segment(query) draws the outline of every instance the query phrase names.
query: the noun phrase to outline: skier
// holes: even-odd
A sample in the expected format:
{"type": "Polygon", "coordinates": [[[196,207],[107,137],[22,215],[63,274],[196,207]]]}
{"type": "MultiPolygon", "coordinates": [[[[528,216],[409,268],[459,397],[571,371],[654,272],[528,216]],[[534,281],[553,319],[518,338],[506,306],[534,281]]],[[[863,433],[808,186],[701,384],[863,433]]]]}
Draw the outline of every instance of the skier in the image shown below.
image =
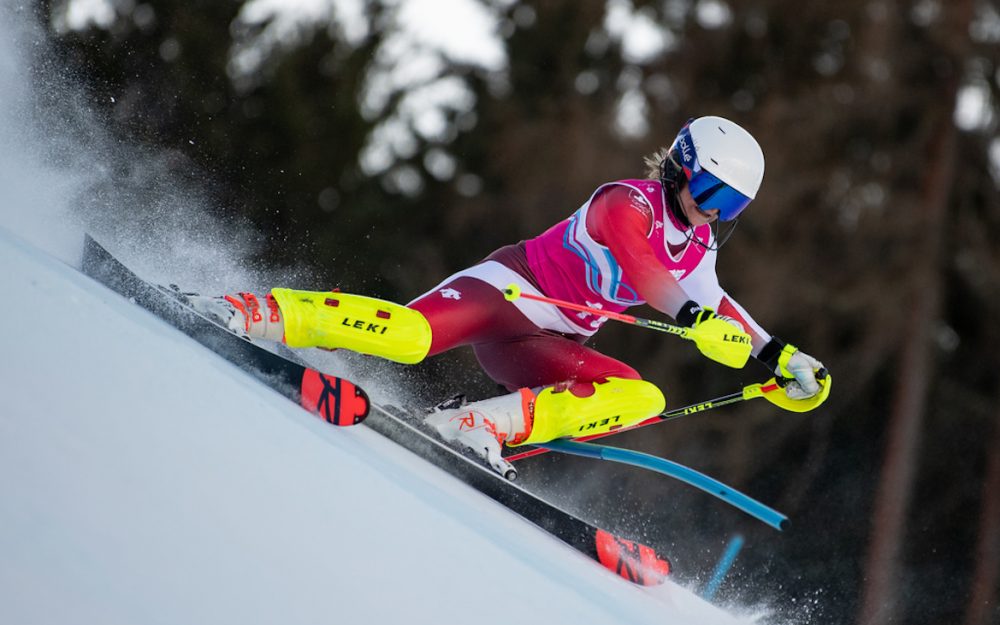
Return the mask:
{"type": "Polygon", "coordinates": [[[502,474],[510,467],[501,457],[502,444],[513,446],[610,431],[633,424],[662,412],[666,403],[660,390],[629,366],[584,345],[607,318],[522,298],[509,302],[503,290],[512,284],[525,293],[545,296],[615,313],[643,302],[706,335],[750,344],[752,355],[789,383],[783,388],[788,400],[821,404],[830,388],[819,372],[823,366],[817,359],[767,333],[720,285],[715,272],[717,250],[729,237],[738,217],[756,195],[764,175],[764,156],[758,143],[742,126],[721,117],[700,117],[685,124],[671,146],[646,158],[647,178],[603,183],[576,212],[535,238],[498,249],[477,264],[451,276],[406,306],[345,293],[274,289],[261,301],[249,292],[217,298],[199,298],[201,307],[250,337],[282,341],[291,347],[344,348],[409,364],[460,346],[471,346],[486,373],[511,393],[431,413],[426,419],[444,438],[470,447],[502,474]],[[727,234],[711,227],[714,221],[730,224],[727,234]]]}

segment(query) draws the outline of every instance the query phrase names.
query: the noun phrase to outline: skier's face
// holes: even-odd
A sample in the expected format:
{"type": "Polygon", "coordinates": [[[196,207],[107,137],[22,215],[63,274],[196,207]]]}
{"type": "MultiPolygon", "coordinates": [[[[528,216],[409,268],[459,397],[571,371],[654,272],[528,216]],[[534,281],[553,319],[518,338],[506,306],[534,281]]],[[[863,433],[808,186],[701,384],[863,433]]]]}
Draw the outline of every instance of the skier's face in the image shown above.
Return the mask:
{"type": "Polygon", "coordinates": [[[702,211],[694,200],[686,184],[679,194],[681,206],[689,223],[694,227],[714,222],[718,217],[719,213],[719,209],[710,209],[706,211],[702,211]]]}

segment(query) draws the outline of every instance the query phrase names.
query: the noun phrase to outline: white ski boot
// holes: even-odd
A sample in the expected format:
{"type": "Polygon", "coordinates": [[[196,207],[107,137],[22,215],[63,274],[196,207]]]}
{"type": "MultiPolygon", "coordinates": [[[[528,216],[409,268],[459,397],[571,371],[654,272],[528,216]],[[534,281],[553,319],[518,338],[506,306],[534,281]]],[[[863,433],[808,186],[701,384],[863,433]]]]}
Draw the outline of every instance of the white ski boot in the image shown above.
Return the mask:
{"type": "Polygon", "coordinates": [[[444,440],[464,445],[483,458],[489,466],[507,479],[513,481],[517,476],[517,470],[502,457],[502,444],[508,441],[513,442],[523,440],[531,433],[533,403],[535,396],[528,388],[514,393],[454,407],[440,407],[425,418],[425,423],[434,427],[444,440]]]}
{"type": "Polygon", "coordinates": [[[235,295],[228,295],[219,297],[185,294],[185,298],[194,309],[203,314],[219,321],[235,333],[246,338],[262,339],[280,342],[284,334],[283,320],[276,302],[270,294],[265,298],[266,310],[261,309],[259,300],[254,294],[241,292],[235,295]]]}

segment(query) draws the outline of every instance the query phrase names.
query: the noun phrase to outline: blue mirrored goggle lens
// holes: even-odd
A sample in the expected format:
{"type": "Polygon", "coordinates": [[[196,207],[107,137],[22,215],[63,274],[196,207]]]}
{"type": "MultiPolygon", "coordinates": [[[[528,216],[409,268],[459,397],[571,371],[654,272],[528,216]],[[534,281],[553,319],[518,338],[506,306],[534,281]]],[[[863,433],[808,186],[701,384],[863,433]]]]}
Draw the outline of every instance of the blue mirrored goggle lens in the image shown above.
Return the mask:
{"type": "Polygon", "coordinates": [[[736,218],[752,200],[728,185],[706,170],[700,170],[689,182],[689,189],[694,200],[702,211],[719,209],[719,220],[724,221],[729,221],[736,218]]]}

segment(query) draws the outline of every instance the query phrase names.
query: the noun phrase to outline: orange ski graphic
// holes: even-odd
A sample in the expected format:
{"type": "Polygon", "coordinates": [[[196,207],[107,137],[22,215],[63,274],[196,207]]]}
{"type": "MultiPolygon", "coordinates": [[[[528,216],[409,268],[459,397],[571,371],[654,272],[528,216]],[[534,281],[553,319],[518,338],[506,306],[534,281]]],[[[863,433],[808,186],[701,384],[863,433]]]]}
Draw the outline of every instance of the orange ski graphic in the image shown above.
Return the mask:
{"type": "Polygon", "coordinates": [[[629,581],[640,585],[649,586],[661,584],[670,572],[670,564],[668,560],[658,555],[654,549],[645,545],[618,537],[604,530],[598,529],[595,536],[598,560],[602,565],[629,581]]]}
{"type": "Polygon", "coordinates": [[[366,392],[345,379],[321,373],[315,370],[306,368],[302,378],[300,403],[303,408],[318,415],[329,423],[340,426],[347,426],[359,424],[368,416],[370,409],[370,402],[366,392]]]}

